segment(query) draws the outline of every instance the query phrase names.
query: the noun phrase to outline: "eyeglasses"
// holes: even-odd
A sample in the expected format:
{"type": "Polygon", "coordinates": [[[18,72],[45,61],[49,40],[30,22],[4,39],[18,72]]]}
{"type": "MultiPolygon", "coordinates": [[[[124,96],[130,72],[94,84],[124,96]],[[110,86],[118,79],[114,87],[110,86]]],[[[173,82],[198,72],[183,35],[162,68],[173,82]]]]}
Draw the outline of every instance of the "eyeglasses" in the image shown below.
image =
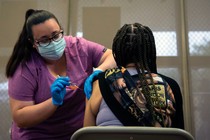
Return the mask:
{"type": "Polygon", "coordinates": [[[48,38],[48,37],[35,41],[38,45],[39,43],[39,46],[44,47],[48,46],[52,41],[58,42],[59,41],[63,38],[63,30],[60,30],[60,31],[56,33],[51,37],[48,38]]]}

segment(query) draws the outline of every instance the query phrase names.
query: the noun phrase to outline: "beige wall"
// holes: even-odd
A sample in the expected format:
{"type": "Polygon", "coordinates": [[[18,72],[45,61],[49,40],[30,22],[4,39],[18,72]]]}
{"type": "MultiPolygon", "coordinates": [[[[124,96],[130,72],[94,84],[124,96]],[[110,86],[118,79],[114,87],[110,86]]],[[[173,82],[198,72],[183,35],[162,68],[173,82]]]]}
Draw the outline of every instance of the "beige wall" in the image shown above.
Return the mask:
{"type": "Polygon", "coordinates": [[[87,39],[101,44],[108,48],[112,49],[112,41],[116,33],[117,29],[121,28],[120,27],[120,22],[121,16],[120,11],[120,7],[84,7],[83,10],[83,19],[82,17],[83,24],[82,22],[83,28],[83,37],[87,39]]]}

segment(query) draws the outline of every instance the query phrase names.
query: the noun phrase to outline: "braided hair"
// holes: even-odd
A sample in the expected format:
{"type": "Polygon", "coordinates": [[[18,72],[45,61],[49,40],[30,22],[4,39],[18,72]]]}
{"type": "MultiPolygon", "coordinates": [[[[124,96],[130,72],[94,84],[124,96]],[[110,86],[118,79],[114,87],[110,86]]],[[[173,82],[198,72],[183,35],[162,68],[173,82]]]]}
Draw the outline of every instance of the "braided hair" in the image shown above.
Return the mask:
{"type": "Polygon", "coordinates": [[[144,95],[147,103],[146,106],[148,109],[150,113],[150,117],[152,118],[152,121],[150,125],[153,126],[155,122],[155,118],[154,105],[151,103],[153,102],[151,98],[151,93],[152,95],[149,85],[150,83],[155,92],[155,97],[156,97],[155,101],[158,101],[158,97],[154,82],[151,73],[157,73],[156,60],[156,50],[154,38],[153,34],[150,28],[146,26],[144,26],[138,23],[133,23],[135,24],[125,24],[117,33],[113,40],[112,51],[113,49],[113,55],[116,62],[118,66],[122,66],[125,67],[130,63],[134,63],[136,69],[138,73],[139,80],[142,87],[142,91],[141,91],[144,95]]]}
{"type": "Polygon", "coordinates": [[[157,73],[156,60],[156,48],[153,34],[150,28],[146,26],[144,26],[138,23],[133,23],[135,24],[125,24],[117,33],[113,40],[113,43],[112,48],[114,57],[117,64],[118,65],[125,66],[130,63],[141,61],[143,61],[144,65],[145,68],[147,64],[151,72],[156,73],[157,73]],[[143,59],[143,54],[144,56],[145,59],[143,59]],[[138,52],[141,51],[140,53],[138,52]]]}

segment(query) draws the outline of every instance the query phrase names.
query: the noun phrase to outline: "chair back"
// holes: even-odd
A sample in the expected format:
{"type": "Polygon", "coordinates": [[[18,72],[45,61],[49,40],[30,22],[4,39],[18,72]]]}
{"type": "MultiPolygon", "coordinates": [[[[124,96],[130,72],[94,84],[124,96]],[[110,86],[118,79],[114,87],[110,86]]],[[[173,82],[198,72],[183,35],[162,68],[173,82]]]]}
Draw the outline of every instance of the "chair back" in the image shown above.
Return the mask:
{"type": "Polygon", "coordinates": [[[188,132],[182,129],[177,128],[173,128],[147,127],[132,127],[112,126],[107,126],[103,127],[99,126],[95,126],[91,127],[85,127],[78,130],[72,135],[71,140],[165,140],[163,139],[170,140],[194,140],[193,136],[188,132]]]}

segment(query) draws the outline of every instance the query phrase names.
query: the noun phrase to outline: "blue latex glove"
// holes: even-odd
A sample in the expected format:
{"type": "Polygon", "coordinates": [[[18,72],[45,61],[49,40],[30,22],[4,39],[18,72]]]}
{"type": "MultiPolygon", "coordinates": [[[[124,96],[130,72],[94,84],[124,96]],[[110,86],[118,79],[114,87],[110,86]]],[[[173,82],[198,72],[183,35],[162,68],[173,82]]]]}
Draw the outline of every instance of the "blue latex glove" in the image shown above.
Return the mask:
{"type": "Polygon", "coordinates": [[[84,86],[84,92],[86,96],[87,100],[88,99],[91,97],[92,91],[92,83],[96,80],[98,79],[99,72],[100,73],[104,71],[98,69],[94,71],[86,80],[84,86]]]}
{"type": "Polygon", "coordinates": [[[50,88],[52,97],[52,101],[54,105],[58,106],[63,104],[63,100],[66,93],[66,86],[69,86],[70,85],[69,81],[70,81],[69,77],[58,77],[53,83],[50,88]]]}

